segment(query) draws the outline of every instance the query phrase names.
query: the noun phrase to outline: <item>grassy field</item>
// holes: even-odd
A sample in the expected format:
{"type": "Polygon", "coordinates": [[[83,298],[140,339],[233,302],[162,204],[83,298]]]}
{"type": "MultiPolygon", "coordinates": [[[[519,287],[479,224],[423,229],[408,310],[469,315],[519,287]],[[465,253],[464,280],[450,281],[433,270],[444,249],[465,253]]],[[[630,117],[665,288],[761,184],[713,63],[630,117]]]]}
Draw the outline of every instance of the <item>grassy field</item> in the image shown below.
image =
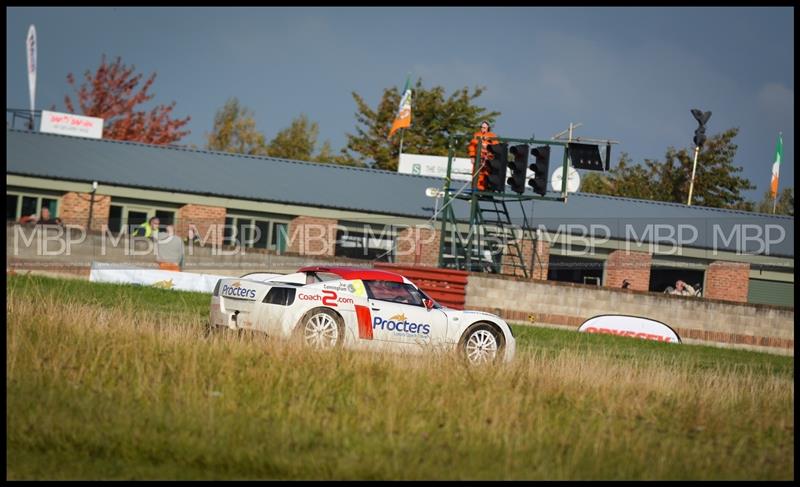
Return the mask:
{"type": "Polygon", "coordinates": [[[794,479],[794,358],[700,346],[675,345],[515,325],[519,349],[513,364],[479,369],[468,368],[452,356],[409,356],[345,351],[314,353],[254,334],[204,333],[209,295],[36,277],[7,277],[7,479],[794,479]]]}

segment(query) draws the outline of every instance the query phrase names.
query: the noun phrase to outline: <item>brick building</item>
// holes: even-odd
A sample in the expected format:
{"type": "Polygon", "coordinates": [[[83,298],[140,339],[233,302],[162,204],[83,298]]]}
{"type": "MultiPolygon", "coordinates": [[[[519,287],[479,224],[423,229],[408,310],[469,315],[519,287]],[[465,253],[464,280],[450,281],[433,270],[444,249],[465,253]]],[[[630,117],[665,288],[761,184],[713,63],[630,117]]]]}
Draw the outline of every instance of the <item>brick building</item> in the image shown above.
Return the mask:
{"type": "MultiPolygon", "coordinates": [[[[66,223],[86,227],[91,216],[91,230],[119,235],[155,215],[163,226],[171,225],[181,237],[192,233],[208,245],[241,246],[271,252],[323,259],[341,257],[431,266],[442,265],[441,255],[455,244],[451,235],[442,236],[440,221],[432,219],[436,202],[425,194],[427,188],[442,188],[442,179],[368,169],[105,140],[89,139],[7,129],[7,223],[48,208],[66,223]]],[[[619,288],[626,279],[634,290],[660,292],[678,279],[703,287],[705,297],[734,301],[793,306],[793,218],[587,194],[573,192],[566,201],[525,201],[537,231],[535,240],[522,241],[521,253],[533,270],[531,278],[619,288]]],[[[468,208],[453,206],[461,221],[468,221],[468,208]]],[[[521,218],[520,209],[510,208],[512,220],[521,218]]],[[[503,259],[500,272],[507,273],[507,262],[503,259]]]]}

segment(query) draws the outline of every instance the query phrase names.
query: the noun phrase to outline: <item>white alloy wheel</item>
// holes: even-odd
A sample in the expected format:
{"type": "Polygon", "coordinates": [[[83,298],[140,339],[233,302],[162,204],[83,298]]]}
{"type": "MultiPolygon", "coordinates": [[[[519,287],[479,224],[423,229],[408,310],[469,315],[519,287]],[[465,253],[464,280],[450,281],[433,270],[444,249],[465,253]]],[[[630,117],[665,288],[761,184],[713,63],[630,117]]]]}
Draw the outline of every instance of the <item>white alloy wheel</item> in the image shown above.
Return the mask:
{"type": "Polygon", "coordinates": [[[473,364],[489,363],[494,362],[497,356],[499,347],[498,340],[493,332],[486,327],[479,327],[468,336],[464,346],[464,351],[469,362],[473,364]]]}
{"type": "Polygon", "coordinates": [[[326,311],[322,310],[311,315],[305,322],[303,329],[303,338],[305,343],[315,349],[326,349],[333,348],[339,344],[340,338],[340,326],[338,320],[326,311]]]}

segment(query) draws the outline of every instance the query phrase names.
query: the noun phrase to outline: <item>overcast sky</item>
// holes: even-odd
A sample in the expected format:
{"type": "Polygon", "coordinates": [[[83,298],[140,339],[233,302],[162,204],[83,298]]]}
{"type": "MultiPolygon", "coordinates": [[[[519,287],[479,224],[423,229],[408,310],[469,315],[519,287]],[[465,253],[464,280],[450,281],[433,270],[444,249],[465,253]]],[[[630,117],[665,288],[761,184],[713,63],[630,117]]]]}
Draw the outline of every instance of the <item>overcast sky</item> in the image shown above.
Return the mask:
{"type": "Polygon", "coordinates": [[[320,125],[319,145],[328,139],[337,152],[356,129],[354,90],[375,109],[385,87],[401,88],[408,73],[428,88],[441,84],[449,94],[462,87],[486,86],[478,104],[502,113],[492,129],[503,137],[548,139],[572,123],[582,122],[576,136],[619,140],[611,159],[615,163],[623,150],[639,163],[647,158],[662,160],[667,147],[691,147],[696,123],[688,110],[696,108],[713,111],[708,130],[709,135],[738,126],[736,163],[758,188],[746,195],[757,200],[768,189],[777,135],[783,131],[784,157],[781,167],[781,187],[794,186],[794,9],[789,7],[619,8],[601,7],[541,8],[420,8],[274,8],[146,8],[8,7],[7,11],[7,108],[29,108],[25,45],[28,26],[36,25],[38,45],[36,108],[65,111],[64,95],[72,95],[65,78],[71,71],[81,80],[83,71],[97,69],[102,55],[120,58],[145,76],[157,72],[152,91],[156,103],[176,102],[175,116],[191,115],[190,134],[179,142],[204,147],[216,111],[234,95],[255,114],[258,129],[269,139],[302,113],[320,125]]]}

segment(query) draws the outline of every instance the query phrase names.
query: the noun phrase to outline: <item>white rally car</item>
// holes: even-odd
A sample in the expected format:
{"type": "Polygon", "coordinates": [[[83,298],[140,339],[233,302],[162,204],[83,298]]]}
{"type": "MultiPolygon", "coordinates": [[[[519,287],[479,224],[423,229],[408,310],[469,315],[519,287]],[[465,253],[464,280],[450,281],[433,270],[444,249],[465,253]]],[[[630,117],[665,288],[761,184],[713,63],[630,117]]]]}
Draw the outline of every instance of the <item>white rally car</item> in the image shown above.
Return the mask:
{"type": "Polygon", "coordinates": [[[513,360],[516,344],[509,325],[498,316],[483,312],[454,310],[439,305],[405,277],[395,273],[371,269],[314,266],[301,268],[295,273],[283,275],[253,273],[239,278],[219,279],[211,298],[210,323],[214,326],[261,331],[269,335],[290,338],[294,337],[315,348],[345,347],[358,349],[423,351],[443,348],[460,352],[472,363],[513,360]]]}

